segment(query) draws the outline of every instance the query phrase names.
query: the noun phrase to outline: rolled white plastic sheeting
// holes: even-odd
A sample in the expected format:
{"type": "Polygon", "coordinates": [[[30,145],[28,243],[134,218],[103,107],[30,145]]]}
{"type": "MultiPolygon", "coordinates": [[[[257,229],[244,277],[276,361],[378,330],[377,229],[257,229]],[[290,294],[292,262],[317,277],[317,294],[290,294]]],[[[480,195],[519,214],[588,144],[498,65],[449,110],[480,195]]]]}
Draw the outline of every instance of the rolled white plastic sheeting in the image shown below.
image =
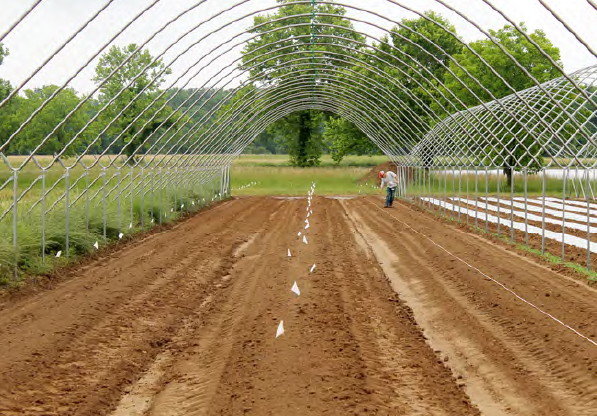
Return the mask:
{"type": "MultiPolygon", "coordinates": [[[[486,215],[483,211],[476,212],[464,207],[459,207],[450,203],[432,198],[422,198],[423,201],[429,202],[434,205],[444,207],[448,210],[452,210],[474,217],[476,216],[480,220],[496,224],[499,222],[501,224],[523,232],[525,231],[525,223],[513,222],[507,219],[501,218],[491,215],[486,215]]],[[[587,240],[579,237],[567,234],[563,234],[563,242],[566,244],[583,249],[587,249],[587,240]]],[[[561,242],[562,242],[562,232],[553,232],[549,230],[545,230],[545,238],[561,242]]],[[[528,225],[528,234],[542,235],[543,232],[541,228],[530,225],[528,225]]],[[[597,253],[597,243],[591,242],[589,246],[592,253],[597,253]]]]}

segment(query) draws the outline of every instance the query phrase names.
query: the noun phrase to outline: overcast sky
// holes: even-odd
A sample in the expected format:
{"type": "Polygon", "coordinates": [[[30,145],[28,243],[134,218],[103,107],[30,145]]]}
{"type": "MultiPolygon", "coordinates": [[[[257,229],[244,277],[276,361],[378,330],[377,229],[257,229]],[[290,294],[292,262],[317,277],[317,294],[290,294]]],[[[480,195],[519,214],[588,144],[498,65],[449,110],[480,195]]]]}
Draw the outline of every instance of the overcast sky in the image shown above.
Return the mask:
{"type": "MultiPolygon", "coordinates": [[[[165,86],[169,86],[182,76],[177,85],[182,85],[197,73],[188,86],[201,86],[214,75],[228,73],[240,56],[240,46],[211,63],[211,59],[231,46],[246,39],[245,29],[251,26],[253,13],[276,5],[275,0],[45,0],[2,41],[10,50],[10,55],[0,67],[0,78],[9,79],[15,87],[26,81],[38,68],[94,15],[108,3],[108,7],[63,50],[29,81],[28,87],[64,83],[71,77],[145,9],[155,4],[111,43],[120,45],[145,43],[170,20],[194,5],[200,5],[179,19],[150,41],[147,46],[154,55],[165,52],[164,59],[168,64],[189,46],[198,43],[173,64],[173,73],[165,86]],[[203,24],[171,48],[171,43],[212,16],[212,21],[203,24]],[[230,40],[229,46],[223,47],[208,57],[204,56],[222,43],[230,40]],[[184,72],[202,58],[198,65],[185,76],[184,72]]],[[[515,22],[525,22],[530,30],[543,29],[554,44],[560,48],[566,73],[597,64],[597,59],[559,22],[536,0],[486,0],[495,4],[515,22]]],[[[421,12],[432,9],[441,13],[455,25],[459,34],[467,42],[485,37],[475,27],[434,0],[339,0],[338,3],[365,8],[394,21],[416,16],[393,2],[421,12]]],[[[543,0],[596,51],[597,38],[594,34],[597,11],[585,0],[543,0]]],[[[443,0],[484,29],[498,29],[507,23],[482,0],[443,0]]],[[[0,34],[4,33],[34,2],[34,0],[0,0],[0,34]]],[[[95,60],[69,84],[81,92],[91,92],[94,85],[91,81],[95,60]]],[[[390,29],[395,23],[370,14],[349,9],[348,15],[390,29]]],[[[379,38],[384,30],[362,23],[355,23],[357,30],[379,38]]],[[[231,82],[230,87],[238,84],[239,78],[231,82]]]]}

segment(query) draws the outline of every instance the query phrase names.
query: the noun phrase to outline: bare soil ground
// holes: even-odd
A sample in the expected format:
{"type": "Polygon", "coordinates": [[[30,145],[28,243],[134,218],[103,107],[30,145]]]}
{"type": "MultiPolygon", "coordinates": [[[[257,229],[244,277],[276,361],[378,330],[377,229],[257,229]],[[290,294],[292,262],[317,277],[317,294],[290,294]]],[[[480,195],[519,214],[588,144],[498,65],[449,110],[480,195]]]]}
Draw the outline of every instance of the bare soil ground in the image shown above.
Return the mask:
{"type": "Polygon", "coordinates": [[[334,199],[315,197],[306,245],[296,235],[304,226],[306,199],[279,199],[266,197],[238,199],[223,203],[162,233],[150,236],[73,272],[52,289],[5,301],[0,307],[0,415],[110,415],[114,416],[241,415],[595,415],[597,404],[597,347],[472,269],[474,265],[533,304],[593,339],[597,336],[597,291],[478,237],[403,205],[384,211],[378,198],[334,199]],[[286,334],[275,340],[276,327],[283,318],[286,334]],[[295,280],[302,291],[299,298],[289,290],[295,280]],[[403,222],[423,233],[417,234],[403,222]]]}

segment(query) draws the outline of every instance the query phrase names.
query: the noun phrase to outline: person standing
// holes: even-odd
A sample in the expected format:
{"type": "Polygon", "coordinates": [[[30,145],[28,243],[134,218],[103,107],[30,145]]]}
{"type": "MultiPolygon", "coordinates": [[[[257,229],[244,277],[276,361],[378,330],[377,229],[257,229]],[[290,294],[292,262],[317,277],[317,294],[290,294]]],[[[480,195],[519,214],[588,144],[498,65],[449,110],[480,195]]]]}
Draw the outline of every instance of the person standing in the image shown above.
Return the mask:
{"type": "Polygon", "coordinates": [[[379,175],[381,179],[381,184],[379,192],[381,195],[384,185],[387,187],[387,192],[386,203],[384,208],[392,208],[395,197],[397,185],[397,176],[394,172],[390,171],[386,172],[380,171],[379,175]]]}

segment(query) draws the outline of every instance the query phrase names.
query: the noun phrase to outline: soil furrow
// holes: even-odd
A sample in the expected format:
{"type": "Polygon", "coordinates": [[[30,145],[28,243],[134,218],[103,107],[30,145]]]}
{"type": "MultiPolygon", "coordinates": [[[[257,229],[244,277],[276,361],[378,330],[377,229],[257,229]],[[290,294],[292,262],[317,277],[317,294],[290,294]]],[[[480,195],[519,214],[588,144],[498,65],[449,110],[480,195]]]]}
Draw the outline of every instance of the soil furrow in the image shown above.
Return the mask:
{"type": "MultiPolygon", "coordinates": [[[[479,383],[468,382],[470,395],[482,407],[492,405],[505,412],[515,408],[516,403],[524,406],[517,409],[513,414],[592,414],[594,407],[594,370],[591,365],[596,353],[595,348],[515,298],[444,252],[425,239],[402,226],[388,215],[366,216],[370,207],[355,204],[355,209],[373,231],[375,238],[389,245],[391,251],[408,255],[396,256],[392,264],[398,279],[413,287],[411,295],[424,304],[421,313],[426,314],[428,305],[437,310],[435,318],[431,317],[427,325],[432,334],[446,335],[442,339],[456,356],[464,358],[462,365],[450,360],[456,366],[483,381],[480,385],[492,386],[487,376],[483,377],[483,370],[494,380],[504,379],[484,394],[475,390],[479,383]],[[450,344],[450,340],[467,341],[483,353],[476,369],[471,354],[466,352],[467,345],[450,344]],[[499,397],[497,391],[507,392],[503,384],[511,386],[509,397],[499,397]],[[385,238],[386,230],[394,228],[394,239],[385,238]],[[494,403],[486,403],[493,395],[494,403]],[[460,335],[453,336],[456,329],[460,335]]],[[[590,313],[581,317],[575,312],[594,308],[595,293],[539,266],[533,265],[526,261],[518,261],[517,257],[472,235],[456,231],[408,208],[402,208],[389,212],[430,236],[436,241],[507,285],[540,307],[544,308],[573,325],[582,326],[591,335],[595,329],[589,320],[590,313]],[[579,305],[572,314],[566,303],[579,305]]]]}
{"type": "Polygon", "coordinates": [[[529,301],[594,339],[597,332],[597,291],[490,242],[404,205],[384,211],[378,198],[343,200],[315,197],[309,229],[305,229],[306,199],[261,197],[232,200],[205,211],[167,230],[147,237],[64,275],[53,288],[3,300],[0,312],[0,415],[214,416],[219,415],[440,415],[592,415],[597,404],[597,349],[398,222],[391,214],[508,286],[529,301]],[[276,340],[275,335],[279,320],[284,320],[286,333],[276,340]],[[300,297],[289,291],[295,280],[301,291],[300,297]]]}

